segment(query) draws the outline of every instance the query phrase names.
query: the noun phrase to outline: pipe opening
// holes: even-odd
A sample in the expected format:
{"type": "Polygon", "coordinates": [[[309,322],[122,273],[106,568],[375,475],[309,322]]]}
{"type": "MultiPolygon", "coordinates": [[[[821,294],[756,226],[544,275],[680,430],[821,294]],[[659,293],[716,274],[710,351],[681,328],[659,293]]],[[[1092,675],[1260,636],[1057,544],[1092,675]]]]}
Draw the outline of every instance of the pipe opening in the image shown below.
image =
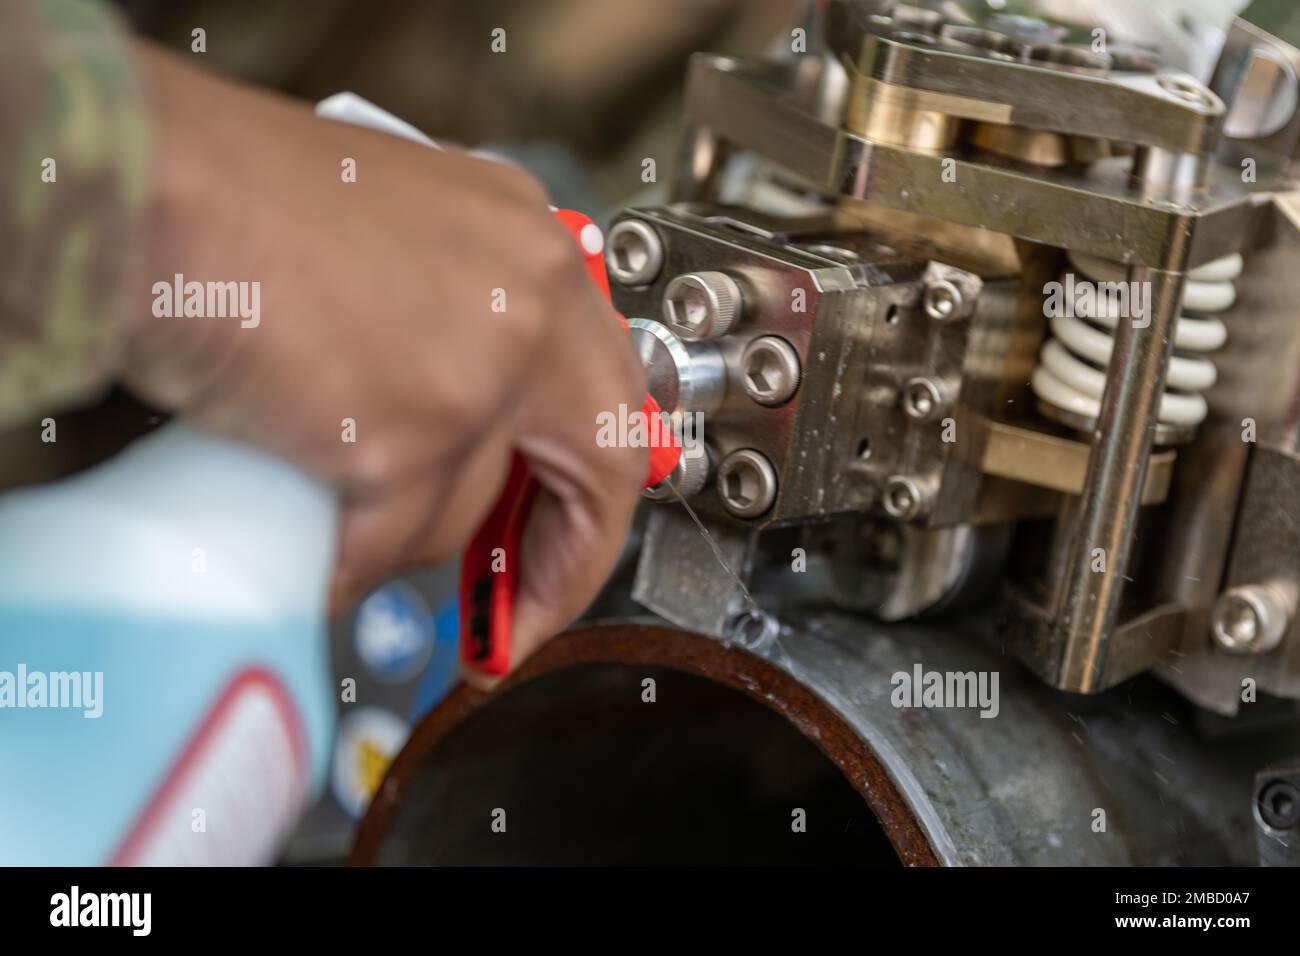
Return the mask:
{"type": "Polygon", "coordinates": [[[474,711],[433,744],[411,770],[387,830],[380,838],[374,862],[391,865],[846,864],[899,865],[899,859],[867,804],[828,758],[783,717],[734,688],[675,670],[639,665],[587,663],[548,672],[504,692],[474,711]],[[796,810],[804,810],[805,832],[795,832],[796,810]]]}

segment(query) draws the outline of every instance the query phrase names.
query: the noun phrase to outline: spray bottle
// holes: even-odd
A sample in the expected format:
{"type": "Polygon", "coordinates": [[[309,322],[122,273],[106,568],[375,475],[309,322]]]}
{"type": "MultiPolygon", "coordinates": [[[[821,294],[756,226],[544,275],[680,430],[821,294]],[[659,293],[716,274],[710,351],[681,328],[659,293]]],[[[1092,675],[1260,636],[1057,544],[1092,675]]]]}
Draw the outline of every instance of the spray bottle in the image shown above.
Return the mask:
{"type": "MultiPolygon", "coordinates": [[[[138,441],[107,463],[60,482],[0,494],[0,865],[251,864],[270,862],[304,808],[325,783],[334,731],[325,608],[335,547],[336,499],[332,490],[263,452],[173,423],[138,441]]],[[[422,133],[350,93],[323,101],[317,113],[434,145],[422,133]]]]}

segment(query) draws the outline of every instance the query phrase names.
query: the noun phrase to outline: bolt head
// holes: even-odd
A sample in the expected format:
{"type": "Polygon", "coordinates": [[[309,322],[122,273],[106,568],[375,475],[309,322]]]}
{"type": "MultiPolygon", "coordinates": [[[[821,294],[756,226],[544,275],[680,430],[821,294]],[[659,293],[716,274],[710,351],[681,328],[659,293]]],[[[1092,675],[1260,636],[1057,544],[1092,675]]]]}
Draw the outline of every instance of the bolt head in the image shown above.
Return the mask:
{"type": "Polygon", "coordinates": [[[889,516],[900,521],[909,521],[915,518],[921,513],[924,502],[924,496],[922,490],[912,479],[901,476],[893,476],[886,481],[882,497],[882,506],[889,516]]]}
{"type": "Polygon", "coordinates": [[[716,338],[726,334],[738,320],[741,307],[741,294],[738,285],[724,272],[702,272],[679,275],[670,281],[664,291],[663,308],[665,323],[686,341],[697,341],[716,338]]]}
{"type": "Polygon", "coordinates": [[[1157,85],[1164,91],[1191,105],[1207,110],[1215,108],[1218,104],[1216,98],[1205,88],[1198,83],[1175,76],[1161,74],[1156,77],[1157,85]]]}
{"type": "Polygon", "coordinates": [[[937,416],[943,404],[942,396],[937,386],[929,379],[918,377],[909,380],[904,384],[901,395],[902,409],[907,416],[917,421],[929,421],[937,416]]]}
{"type": "Polygon", "coordinates": [[[775,336],[762,336],[749,343],[742,355],[741,364],[744,391],[753,401],[766,406],[778,406],[789,400],[796,393],[800,380],[801,371],[797,352],[784,340],[775,336]]]}
{"type": "Polygon", "coordinates": [[[777,492],[777,477],[773,466],[765,456],[753,449],[741,449],[726,456],[719,465],[716,483],[719,495],[725,508],[735,516],[743,518],[755,518],[770,510],[775,501],[777,492]]]}
{"type": "Polygon", "coordinates": [[[637,219],[624,219],[613,226],[605,240],[605,257],[608,274],[618,283],[631,286],[644,285],[650,282],[659,274],[663,260],[663,247],[657,232],[649,225],[637,219]]]}
{"type": "Polygon", "coordinates": [[[735,615],[727,622],[726,629],[728,638],[748,650],[759,650],[779,634],[779,622],[769,614],[756,608],[750,608],[735,615]]]}
{"type": "Polygon", "coordinates": [[[1215,622],[1216,637],[1225,648],[1233,650],[1247,650],[1257,642],[1261,624],[1256,608],[1249,601],[1237,596],[1230,596],[1221,603],[1216,613],[1215,622]]]}
{"type": "Polygon", "coordinates": [[[1231,588],[1220,596],[1213,610],[1211,631],[1215,642],[1221,649],[1231,653],[1246,654],[1267,653],[1280,643],[1289,623],[1290,611],[1282,595],[1273,587],[1266,585],[1245,585],[1231,588]]]}
{"type": "Polygon", "coordinates": [[[1275,830],[1289,830],[1300,824],[1300,790],[1289,780],[1278,779],[1267,782],[1260,790],[1256,803],[1260,819],[1269,827],[1275,830]]]}
{"type": "Polygon", "coordinates": [[[927,315],[935,321],[950,321],[959,317],[962,309],[963,299],[961,292],[956,285],[946,280],[939,280],[926,286],[923,293],[923,308],[927,315]]]}

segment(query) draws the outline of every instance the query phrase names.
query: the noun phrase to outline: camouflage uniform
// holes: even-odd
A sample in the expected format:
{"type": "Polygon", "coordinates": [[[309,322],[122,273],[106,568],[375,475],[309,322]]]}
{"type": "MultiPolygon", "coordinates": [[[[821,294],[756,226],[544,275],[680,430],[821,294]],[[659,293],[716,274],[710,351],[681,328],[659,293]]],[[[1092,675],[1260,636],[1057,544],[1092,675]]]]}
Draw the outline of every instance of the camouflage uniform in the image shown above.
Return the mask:
{"type": "Polygon", "coordinates": [[[0,265],[0,427],[86,400],[108,384],[117,358],[117,329],[124,319],[127,295],[140,265],[139,245],[149,182],[145,111],[129,61],[127,34],[111,11],[88,0],[0,0],[0,265]]]}

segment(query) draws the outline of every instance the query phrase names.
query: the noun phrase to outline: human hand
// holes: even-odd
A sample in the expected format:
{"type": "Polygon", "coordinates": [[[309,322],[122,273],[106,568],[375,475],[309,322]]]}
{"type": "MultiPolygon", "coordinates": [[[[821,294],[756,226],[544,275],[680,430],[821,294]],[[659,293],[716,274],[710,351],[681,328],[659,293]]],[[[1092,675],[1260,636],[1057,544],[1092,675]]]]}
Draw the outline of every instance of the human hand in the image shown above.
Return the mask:
{"type": "Polygon", "coordinates": [[[646,470],[644,449],[601,447],[596,442],[597,414],[641,405],[645,376],[611,309],[588,279],[572,239],[550,216],[541,187],[518,170],[453,151],[437,152],[390,136],[315,118],[307,107],[207,76],[163,54],[140,47],[139,58],[153,108],[157,160],[146,297],[127,333],[126,381],[137,393],[207,429],[263,447],[338,486],[342,501],[338,559],[331,604],[341,610],[399,569],[442,562],[457,553],[495,501],[517,448],[542,487],[518,556],[521,588],[516,599],[513,660],[520,660],[577,614],[593,596],[617,555],[646,470]],[[151,284],[181,274],[186,281],[259,282],[259,320],[153,316],[151,284]],[[355,183],[340,175],[344,158],[355,161],[355,183]]]}

